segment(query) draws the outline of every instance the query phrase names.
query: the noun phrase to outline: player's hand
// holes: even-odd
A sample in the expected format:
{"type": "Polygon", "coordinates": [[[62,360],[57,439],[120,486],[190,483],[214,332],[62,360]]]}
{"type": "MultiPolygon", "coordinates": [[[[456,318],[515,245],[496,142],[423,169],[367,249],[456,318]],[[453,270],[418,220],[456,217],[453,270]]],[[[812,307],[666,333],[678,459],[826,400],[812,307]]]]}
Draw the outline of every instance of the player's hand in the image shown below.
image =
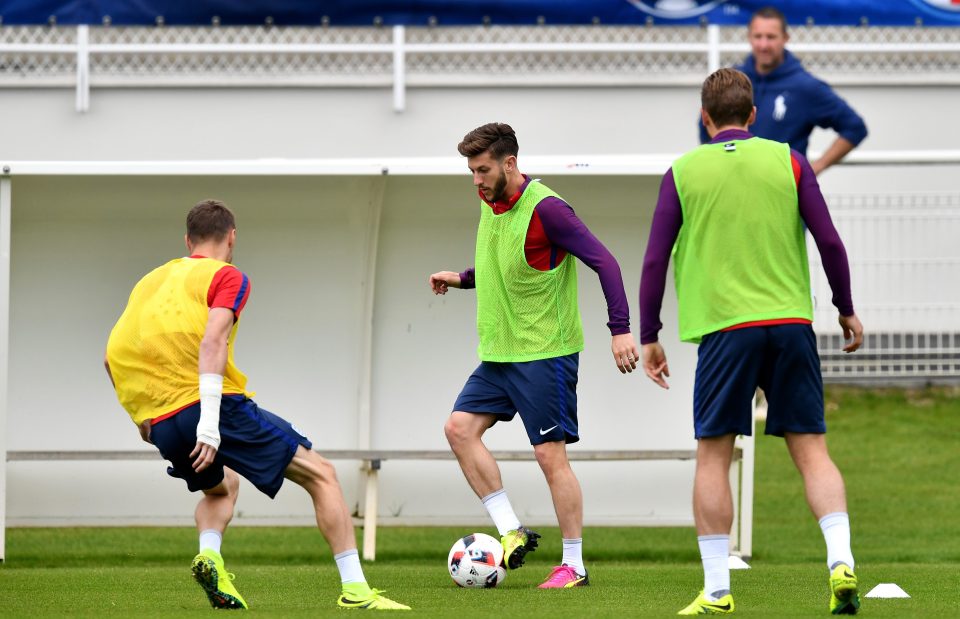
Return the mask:
{"type": "Polygon", "coordinates": [[[191,458],[196,458],[192,465],[194,471],[198,473],[209,467],[213,463],[218,449],[206,443],[198,441],[190,455],[191,458]]]}
{"type": "Polygon", "coordinates": [[[461,281],[459,273],[448,271],[442,271],[431,275],[429,279],[429,284],[434,294],[440,295],[444,295],[450,287],[457,288],[461,287],[461,281]]]}
{"type": "Polygon", "coordinates": [[[643,366],[646,375],[654,382],[665,389],[669,389],[669,386],[663,377],[670,377],[669,369],[664,350],[659,342],[653,342],[642,346],[643,366]]]}
{"type": "Polygon", "coordinates": [[[859,349],[862,344],[863,338],[863,327],[857,316],[855,314],[848,316],[839,316],[839,323],[843,330],[844,341],[849,342],[843,347],[843,351],[847,353],[851,353],[859,349]]]}
{"type": "Polygon", "coordinates": [[[612,338],[611,349],[615,362],[621,373],[625,373],[632,372],[637,366],[639,359],[639,355],[632,334],[627,333],[613,336],[612,338]]]}
{"type": "Polygon", "coordinates": [[[147,419],[143,421],[138,427],[139,432],[143,441],[152,444],[151,437],[152,424],[152,420],[147,419]]]}

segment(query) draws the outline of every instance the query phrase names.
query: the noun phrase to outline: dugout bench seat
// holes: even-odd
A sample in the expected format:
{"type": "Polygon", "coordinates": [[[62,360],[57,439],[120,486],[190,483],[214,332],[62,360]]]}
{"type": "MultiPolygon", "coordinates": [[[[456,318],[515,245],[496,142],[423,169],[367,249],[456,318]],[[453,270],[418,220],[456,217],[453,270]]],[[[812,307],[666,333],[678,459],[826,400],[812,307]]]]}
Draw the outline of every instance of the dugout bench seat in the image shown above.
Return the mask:
{"type": "MultiPolygon", "coordinates": [[[[362,450],[316,449],[318,453],[330,460],[359,460],[366,475],[364,504],[358,515],[362,520],[363,537],[362,555],[365,560],[375,561],[379,483],[379,472],[386,460],[456,460],[451,450],[389,450],[367,449],[362,450]]],[[[731,553],[748,560],[751,551],[753,486],[752,479],[741,480],[744,474],[744,450],[737,446],[734,453],[730,474],[734,500],[734,524],[731,533],[731,553]]],[[[7,461],[94,460],[160,460],[158,451],[129,450],[125,451],[7,451],[7,461]]],[[[588,450],[570,449],[567,454],[571,461],[652,461],[693,460],[697,456],[695,450],[588,450]]],[[[533,449],[520,450],[495,450],[491,452],[499,462],[514,461],[536,461],[533,449]]]]}

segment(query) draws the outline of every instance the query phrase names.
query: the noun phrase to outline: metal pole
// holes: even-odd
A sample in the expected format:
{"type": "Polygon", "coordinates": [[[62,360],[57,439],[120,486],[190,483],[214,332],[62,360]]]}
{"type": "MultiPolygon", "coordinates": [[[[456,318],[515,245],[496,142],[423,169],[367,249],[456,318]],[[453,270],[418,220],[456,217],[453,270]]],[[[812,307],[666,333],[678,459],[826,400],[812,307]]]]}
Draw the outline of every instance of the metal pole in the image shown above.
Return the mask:
{"type": "Polygon", "coordinates": [[[714,24],[707,25],[708,51],[708,74],[711,74],[720,68],[720,30],[718,25],[714,24]]]}
{"type": "Polygon", "coordinates": [[[386,182],[386,169],[383,177],[374,179],[370,192],[370,203],[364,224],[364,259],[361,285],[362,321],[360,328],[360,335],[362,344],[359,373],[358,414],[358,428],[357,449],[369,449],[371,445],[372,387],[372,366],[374,354],[374,341],[373,337],[374,319],[375,287],[380,224],[386,182]]]}
{"type": "Polygon", "coordinates": [[[368,462],[366,468],[365,507],[363,518],[363,532],[362,559],[369,561],[374,561],[376,557],[376,547],[378,504],[378,477],[381,461],[375,459],[368,462]]]}
{"type": "Polygon", "coordinates": [[[6,175],[10,169],[4,167],[4,176],[0,178],[0,563],[5,559],[6,495],[6,477],[7,467],[6,460],[7,444],[6,440],[8,403],[9,315],[10,259],[11,235],[11,179],[6,175]]]}
{"type": "Polygon", "coordinates": [[[89,26],[85,25],[79,25],[77,31],[76,70],[76,111],[81,113],[89,110],[89,26]]]}
{"type": "Polygon", "coordinates": [[[729,539],[729,550],[730,554],[740,556],[740,518],[741,512],[740,505],[740,501],[742,497],[740,485],[740,481],[743,470],[742,454],[741,457],[732,460],[728,475],[731,488],[731,492],[733,507],[733,522],[729,539]]]}
{"type": "Polygon", "coordinates": [[[748,562],[752,556],[753,510],[754,488],[755,452],[756,429],[755,414],[755,409],[751,421],[752,434],[748,437],[743,437],[742,450],[742,472],[740,488],[740,502],[739,525],[740,529],[739,542],[739,547],[741,558],[748,562]]]}
{"type": "MultiPolygon", "coordinates": [[[[373,185],[370,191],[370,203],[364,223],[364,246],[365,252],[361,284],[362,322],[360,326],[361,345],[358,390],[358,404],[357,449],[370,449],[372,429],[372,367],[374,355],[374,340],[373,336],[374,322],[375,289],[380,223],[388,170],[384,168],[382,177],[373,180],[373,185]]],[[[375,467],[368,468],[364,485],[361,490],[358,514],[364,518],[364,557],[372,561],[374,552],[368,544],[375,545],[377,508],[377,470],[379,466],[378,460],[375,467]]]]}
{"type": "Polygon", "coordinates": [[[393,26],[393,95],[394,111],[399,113],[405,111],[405,27],[401,25],[393,26]]]}

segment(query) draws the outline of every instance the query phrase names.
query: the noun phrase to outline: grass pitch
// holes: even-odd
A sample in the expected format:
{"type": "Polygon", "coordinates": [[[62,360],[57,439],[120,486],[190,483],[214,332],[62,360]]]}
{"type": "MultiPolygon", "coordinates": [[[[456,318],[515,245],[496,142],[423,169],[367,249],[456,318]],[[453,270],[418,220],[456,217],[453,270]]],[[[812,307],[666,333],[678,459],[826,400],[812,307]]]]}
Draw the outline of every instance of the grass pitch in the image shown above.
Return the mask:
{"type": "MultiPolygon", "coordinates": [[[[911,595],[911,599],[864,599],[861,614],[877,617],[953,617],[960,613],[960,537],[957,533],[960,492],[956,478],[960,465],[960,389],[951,388],[868,391],[832,387],[827,394],[829,445],[847,483],[857,569],[863,593],[881,582],[896,582],[911,595]]],[[[691,529],[588,528],[584,535],[592,586],[575,590],[541,591],[534,588],[548,573],[561,539],[557,529],[543,529],[542,548],[496,590],[461,590],[452,585],[443,565],[447,549],[463,528],[381,528],[378,537],[378,562],[364,565],[370,583],[416,609],[403,616],[446,617],[668,617],[692,600],[703,584],[694,533],[691,529]]],[[[9,529],[6,565],[0,566],[0,617],[207,617],[212,611],[188,572],[196,541],[194,530],[185,528],[9,529]]],[[[738,616],[822,616],[827,614],[827,578],[822,537],[803,500],[801,483],[779,438],[763,437],[758,441],[753,569],[731,573],[738,616]]],[[[236,584],[257,617],[305,617],[342,616],[335,604],[339,580],[328,549],[314,529],[233,527],[228,538],[228,567],[237,573],[236,584]]]]}

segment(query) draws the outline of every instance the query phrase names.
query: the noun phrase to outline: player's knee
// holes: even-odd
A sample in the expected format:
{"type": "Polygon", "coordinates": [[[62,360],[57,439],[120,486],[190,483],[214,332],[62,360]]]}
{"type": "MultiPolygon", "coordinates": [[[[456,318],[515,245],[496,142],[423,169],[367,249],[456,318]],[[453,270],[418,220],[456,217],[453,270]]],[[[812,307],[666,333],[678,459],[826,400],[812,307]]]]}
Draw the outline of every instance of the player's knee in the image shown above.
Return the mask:
{"type": "Polygon", "coordinates": [[[325,483],[336,484],[340,483],[338,481],[336,469],[331,461],[321,458],[321,462],[320,469],[322,478],[325,483]]]}
{"type": "Polygon", "coordinates": [[[230,469],[224,467],[224,476],[221,482],[212,488],[203,490],[204,494],[209,496],[224,497],[229,497],[235,503],[237,499],[239,491],[239,475],[230,469]]]}
{"type": "Polygon", "coordinates": [[[566,456],[565,445],[561,442],[551,442],[537,445],[534,446],[534,452],[538,463],[545,474],[549,477],[569,468],[569,462],[566,456]]]}
{"type": "Polygon", "coordinates": [[[467,436],[466,430],[463,424],[459,422],[455,415],[448,416],[448,418],[444,426],[444,430],[447,441],[454,450],[466,440],[467,436]]]}
{"type": "Polygon", "coordinates": [[[239,491],[240,476],[234,471],[225,467],[224,472],[224,482],[229,494],[235,497],[239,491]]]}
{"type": "Polygon", "coordinates": [[[308,464],[305,468],[306,472],[307,481],[319,485],[338,484],[336,469],[332,462],[324,458],[315,452],[309,452],[308,464]]]}

